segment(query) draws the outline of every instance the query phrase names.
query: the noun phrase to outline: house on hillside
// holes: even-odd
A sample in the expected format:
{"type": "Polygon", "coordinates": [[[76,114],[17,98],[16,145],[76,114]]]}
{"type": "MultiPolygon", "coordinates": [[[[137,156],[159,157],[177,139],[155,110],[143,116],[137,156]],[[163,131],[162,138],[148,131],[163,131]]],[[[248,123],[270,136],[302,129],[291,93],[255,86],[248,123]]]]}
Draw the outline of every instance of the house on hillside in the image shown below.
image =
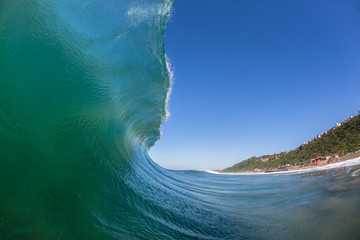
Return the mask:
{"type": "Polygon", "coordinates": [[[326,157],[320,156],[314,159],[309,159],[308,162],[310,164],[315,164],[313,165],[321,164],[325,164],[325,162],[328,158],[326,157]]]}
{"type": "Polygon", "coordinates": [[[316,160],[312,158],[308,160],[308,161],[309,164],[313,164],[317,161],[316,160]]]}
{"type": "Polygon", "coordinates": [[[317,164],[321,164],[322,165],[328,163],[326,162],[327,158],[328,157],[320,156],[316,158],[317,162],[317,164]]]}
{"type": "Polygon", "coordinates": [[[331,159],[328,159],[327,163],[332,163],[336,162],[336,159],[339,158],[339,154],[334,154],[334,155],[329,158],[331,159]]]}

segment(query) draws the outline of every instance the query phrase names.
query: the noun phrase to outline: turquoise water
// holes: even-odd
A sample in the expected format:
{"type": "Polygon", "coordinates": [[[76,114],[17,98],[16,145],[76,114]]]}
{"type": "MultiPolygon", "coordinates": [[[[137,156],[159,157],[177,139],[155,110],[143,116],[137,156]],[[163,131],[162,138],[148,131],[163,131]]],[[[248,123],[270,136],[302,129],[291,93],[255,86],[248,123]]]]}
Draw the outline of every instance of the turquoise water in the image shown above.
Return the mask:
{"type": "Polygon", "coordinates": [[[171,74],[167,66],[164,45],[165,26],[171,10],[172,1],[156,0],[108,1],[0,0],[0,239],[360,239],[360,178],[357,166],[319,172],[282,175],[217,175],[196,171],[174,171],[161,168],[148,157],[148,150],[160,137],[159,127],[166,119],[166,104],[171,86],[171,74]]]}

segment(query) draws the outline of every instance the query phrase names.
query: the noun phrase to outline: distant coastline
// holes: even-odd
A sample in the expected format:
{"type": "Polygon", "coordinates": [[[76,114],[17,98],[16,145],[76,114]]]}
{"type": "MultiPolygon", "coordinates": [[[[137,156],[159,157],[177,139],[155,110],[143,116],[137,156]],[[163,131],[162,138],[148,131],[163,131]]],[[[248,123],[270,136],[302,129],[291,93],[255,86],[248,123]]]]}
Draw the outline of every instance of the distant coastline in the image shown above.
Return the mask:
{"type": "Polygon", "coordinates": [[[267,174],[271,174],[292,173],[298,173],[305,172],[320,171],[330,169],[346,167],[357,165],[360,165],[360,152],[359,152],[357,157],[353,157],[348,159],[342,160],[337,161],[332,163],[320,165],[311,165],[300,168],[289,168],[285,170],[273,171],[254,171],[232,172],[226,172],[210,170],[206,170],[206,172],[214,174],[236,175],[248,175],[267,174]]]}
{"type": "Polygon", "coordinates": [[[346,161],[347,160],[360,158],[360,114],[350,117],[340,123],[336,123],[334,127],[318,135],[314,138],[291,151],[286,151],[269,155],[265,155],[258,157],[254,157],[238,163],[233,166],[217,172],[226,173],[256,173],[285,172],[302,170],[314,168],[321,166],[326,166],[346,161]]]}

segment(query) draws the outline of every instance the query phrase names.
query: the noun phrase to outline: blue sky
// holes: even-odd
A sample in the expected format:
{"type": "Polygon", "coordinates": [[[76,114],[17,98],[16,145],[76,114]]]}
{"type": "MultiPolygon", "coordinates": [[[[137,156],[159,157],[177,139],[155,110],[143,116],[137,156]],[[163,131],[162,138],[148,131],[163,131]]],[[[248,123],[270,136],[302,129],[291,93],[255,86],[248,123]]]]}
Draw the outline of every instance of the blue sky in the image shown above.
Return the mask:
{"type": "Polygon", "coordinates": [[[172,65],[175,77],[169,108],[171,116],[162,127],[162,137],[150,151],[151,158],[163,167],[174,169],[221,169],[251,157],[293,149],[351,115],[355,115],[360,108],[360,1],[346,0],[254,0],[250,1],[242,0],[175,0],[173,14],[167,25],[165,48],[172,65]]]}

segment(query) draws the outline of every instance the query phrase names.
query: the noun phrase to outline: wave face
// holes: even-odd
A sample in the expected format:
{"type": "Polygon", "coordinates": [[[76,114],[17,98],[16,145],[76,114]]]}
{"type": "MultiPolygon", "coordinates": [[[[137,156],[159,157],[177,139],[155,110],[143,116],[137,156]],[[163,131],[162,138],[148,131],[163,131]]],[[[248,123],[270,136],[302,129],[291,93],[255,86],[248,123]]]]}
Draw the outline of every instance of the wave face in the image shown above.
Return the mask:
{"type": "Polygon", "coordinates": [[[356,167],[319,173],[305,173],[296,175],[246,176],[217,175],[195,171],[172,171],[161,168],[148,157],[148,150],[160,136],[159,127],[166,117],[166,103],[171,84],[164,48],[165,25],[171,9],[172,0],[109,0],[105,1],[83,0],[62,1],[52,0],[13,0],[0,2],[0,239],[282,239],[327,239],[331,236],[341,238],[345,233],[348,239],[356,239],[360,234],[358,227],[360,212],[358,202],[360,190],[356,167]]]}

